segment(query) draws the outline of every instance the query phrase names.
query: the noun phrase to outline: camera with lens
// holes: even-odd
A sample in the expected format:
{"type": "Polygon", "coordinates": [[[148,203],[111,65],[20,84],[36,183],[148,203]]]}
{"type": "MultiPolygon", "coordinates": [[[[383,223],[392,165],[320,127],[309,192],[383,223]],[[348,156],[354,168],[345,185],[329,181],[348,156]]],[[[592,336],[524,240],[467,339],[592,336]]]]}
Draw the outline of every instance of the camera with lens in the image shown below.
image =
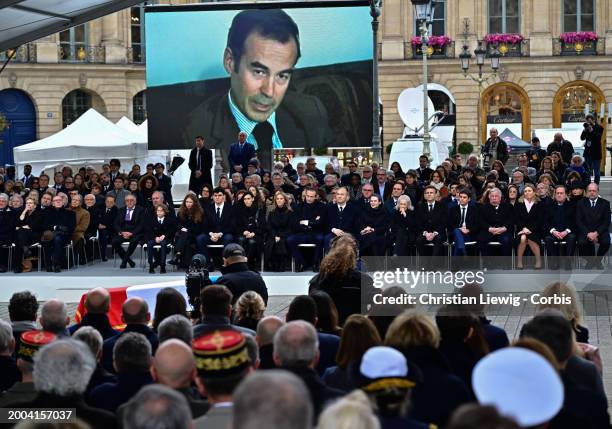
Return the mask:
{"type": "Polygon", "coordinates": [[[201,254],[197,254],[192,257],[186,273],[185,280],[189,304],[193,307],[190,314],[192,319],[199,319],[201,315],[200,312],[200,292],[202,288],[212,284],[207,267],[207,261],[205,256],[201,254]]]}

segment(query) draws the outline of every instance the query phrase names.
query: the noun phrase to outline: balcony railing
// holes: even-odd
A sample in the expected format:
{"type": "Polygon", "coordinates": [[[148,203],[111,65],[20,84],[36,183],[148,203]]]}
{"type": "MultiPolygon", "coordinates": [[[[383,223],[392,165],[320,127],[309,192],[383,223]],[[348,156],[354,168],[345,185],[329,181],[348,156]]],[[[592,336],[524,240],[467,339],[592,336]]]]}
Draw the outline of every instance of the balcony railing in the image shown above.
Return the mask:
{"type": "Polygon", "coordinates": [[[487,51],[487,56],[497,49],[502,57],[526,57],[530,55],[530,43],[529,39],[524,39],[520,42],[516,43],[495,43],[483,41],[487,51]]]}
{"type": "Polygon", "coordinates": [[[58,46],[58,56],[59,62],[66,63],[105,63],[105,48],[102,46],[74,45],[63,44],[63,45],[58,46]]]}
{"type": "Polygon", "coordinates": [[[143,64],[146,62],[145,47],[143,46],[134,46],[126,48],[126,56],[128,64],[143,64]]]}
{"type": "Polygon", "coordinates": [[[553,56],[586,56],[605,55],[605,38],[600,38],[595,41],[590,41],[570,43],[564,42],[558,38],[552,38],[553,48],[553,56]]]}
{"type": "Polygon", "coordinates": [[[21,63],[36,62],[36,45],[32,43],[19,46],[13,54],[13,50],[9,50],[0,52],[0,61],[6,61],[12,54],[11,62],[21,63]]]}
{"type": "MultiPolygon", "coordinates": [[[[455,43],[456,42],[452,41],[446,45],[442,47],[434,46],[427,46],[428,52],[427,50],[428,59],[447,59],[455,57],[455,43]]],[[[406,42],[404,45],[404,53],[406,59],[418,59],[422,58],[422,45],[414,45],[410,42],[406,42]]]]}

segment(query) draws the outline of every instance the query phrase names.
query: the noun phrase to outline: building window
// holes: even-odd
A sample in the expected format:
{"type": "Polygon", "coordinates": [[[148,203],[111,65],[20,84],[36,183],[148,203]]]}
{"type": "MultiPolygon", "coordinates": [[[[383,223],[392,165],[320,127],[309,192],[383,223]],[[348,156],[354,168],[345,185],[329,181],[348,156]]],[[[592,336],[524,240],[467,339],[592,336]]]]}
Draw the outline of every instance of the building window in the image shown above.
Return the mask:
{"type": "Polygon", "coordinates": [[[489,0],[488,3],[489,25],[489,34],[495,34],[500,33],[505,34],[520,33],[520,11],[519,0],[489,0]]]}
{"type": "Polygon", "coordinates": [[[595,0],[563,0],[563,32],[581,32],[594,31],[595,25],[595,10],[594,6],[595,0]]]}
{"type": "Polygon", "coordinates": [[[131,51],[132,53],[131,62],[137,63],[141,63],[145,61],[144,51],[145,47],[144,32],[144,8],[142,4],[131,8],[130,20],[131,36],[131,51]]]}
{"type": "Polygon", "coordinates": [[[82,90],[73,90],[65,96],[62,102],[62,113],[63,117],[62,124],[63,128],[65,128],[77,119],[90,108],[92,107],[92,95],[82,90]]]}
{"type": "Polygon", "coordinates": [[[137,124],[141,124],[145,121],[147,117],[146,102],[146,91],[144,90],[135,95],[133,98],[133,122],[137,124]]]}
{"type": "Polygon", "coordinates": [[[73,62],[85,62],[87,59],[87,29],[85,24],[81,24],[59,33],[60,44],[59,59],[60,61],[73,62]]]}
{"type": "Polygon", "coordinates": [[[527,94],[522,88],[517,85],[509,83],[499,83],[491,86],[483,93],[481,102],[483,107],[481,114],[481,136],[483,143],[488,136],[490,128],[496,128],[500,135],[507,130],[523,140],[530,141],[531,119],[531,112],[530,102],[527,94]]]}
{"type": "MultiPolygon", "coordinates": [[[[445,35],[445,27],[446,5],[446,0],[434,0],[434,3],[436,3],[436,8],[435,8],[433,21],[429,29],[429,35],[440,36],[445,35]]],[[[420,21],[415,20],[415,35],[420,36],[420,21]]]]}

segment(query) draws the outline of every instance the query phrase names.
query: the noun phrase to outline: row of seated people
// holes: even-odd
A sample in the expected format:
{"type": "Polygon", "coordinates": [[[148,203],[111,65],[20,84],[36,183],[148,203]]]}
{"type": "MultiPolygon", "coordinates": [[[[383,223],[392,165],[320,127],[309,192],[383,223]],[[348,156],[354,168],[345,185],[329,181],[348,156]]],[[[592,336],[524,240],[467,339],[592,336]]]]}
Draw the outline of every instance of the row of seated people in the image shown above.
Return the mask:
{"type": "Polygon", "coordinates": [[[0,195],[0,240],[3,245],[15,244],[12,263],[17,273],[21,268],[21,260],[32,244],[40,241],[44,247],[45,265],[48,271],[62,270],[65,245],[71,242],[81,245],[91,237],[99,238],[102,261],[106,259],[106,246],[110,243],[121,258],[121,268],[136,265],[131,256],[139,244],[147,244],[150,269],[165,271],[168,244],[174,244],[175,256],[170,263],[186,267],[194,250],[210,258],[210,245],[222,246],[235,241],[245,248],[252,268],[257,268],[262,251],[270,269],[279,271],[285,268],[289,256],[295,258],[299,269],[304,269],[305,261],[300,249],[300,244],[314,244],[314,268],[334,237],[350,233],[358,238],[361,255],[381,256],[387,253],[404,257],[415,244],[419,254],[427,254],[426,247],[432,247],[431,256],[442,256],[445,241],[454,242],[455,255],[465,254],[465,242],[477,242],[482,256],[488,256],[490,242],[500,243],[502,256],[510,256],[515,237],[517,241],[518,267],[522,267],[522,257],[528,246],[536,257],[536,268],[541,267],[540,244],[544,239],[549,255],[573,255],[577,242],[582,256],[596,256],[589,260],[589,265],[599,267],[609,247],[610,206],[608,201],[599,197],[597,184],[588,185],[586,198],[568,200],[565,186],[555,188],[554,199],[539,201],[533,185],[525,185],[521,202],[507,203],[498,189],[489,190],[487,203],[476,203],[468,190],[462,189],[441,200],[435,186],[425,186],[423,201],[414,205],[407,195],[396,195],[395,184],[393,193],[384,204],[380,196],[365,192],[369,187],[364,185],[364,194],[357,200],[350,200],[347,187],[334,188],[332,202],[325,204],[317,200],[317,190],[306,188],[301,204],[292,204],[287,194],[276,192],[272,206],[267,209],[257,204],[254,194],[246,191],[232,206],[222,188],[214,188],[212,201],[199,200],[191,193],[185,197],[177,214],[163,203],[163,193],[153,193],[154,205],[148,208],[139,207],[133,194],[125,196],[126,207],[116,208],[113,195],[107,195],[104,208],[96,204],[93,195],[87,195],[82,208],[80,196],[73,196],[67,210],[62,196],[44,194],[40,208],[29,198],[23,212],[12,212],[6,208],[6,198],[0,195]],[[594,243],[599,244],[596,255],[594,243]]]}

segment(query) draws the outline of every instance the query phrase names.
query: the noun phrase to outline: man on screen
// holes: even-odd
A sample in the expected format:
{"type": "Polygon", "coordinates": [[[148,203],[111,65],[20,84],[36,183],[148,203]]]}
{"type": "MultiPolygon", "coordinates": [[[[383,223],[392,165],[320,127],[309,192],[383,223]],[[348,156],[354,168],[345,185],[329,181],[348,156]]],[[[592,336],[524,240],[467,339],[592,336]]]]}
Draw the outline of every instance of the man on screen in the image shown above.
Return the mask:
{"type": "Polygon", "coordinates": [[[277,9],[253,10],[240,11],[234,18],[231,25],[223,58],[223,65],[230,78],[230,89],[228,93],[213,97],[200,105],[190,115],[183,139],[190,140],[198,133],[203,133],[211,147],[221,150],[224,163],[228,158],[229,148],[237,133],[242,130],[247,133],[247,142],[255,146],[262,168],[270,170],[272,150],[285,147],[324,147],[329,145],[331,132],[328,123],[327,113],[321,102],[315,97],[287,90],[296,64],[301,54],[298,28],[294,21],[284,11],[277,9]]]}

